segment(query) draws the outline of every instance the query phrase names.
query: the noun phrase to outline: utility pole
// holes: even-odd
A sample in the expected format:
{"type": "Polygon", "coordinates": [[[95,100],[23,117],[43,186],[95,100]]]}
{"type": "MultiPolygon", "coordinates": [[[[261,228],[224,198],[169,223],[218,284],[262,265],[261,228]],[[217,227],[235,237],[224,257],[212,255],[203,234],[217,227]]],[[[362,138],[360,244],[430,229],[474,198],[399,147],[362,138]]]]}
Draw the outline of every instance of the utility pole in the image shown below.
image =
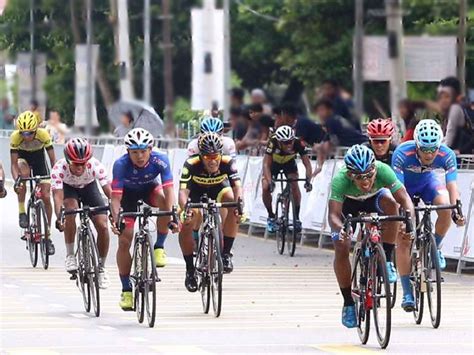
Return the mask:
{"type": "Polygon", "coordinates": [[[224,114],[223,112],[224,121],[228,121],[230,114],[230,99],[229,94],[231,82],[231,48],[230,41],[231,43],[230,30],[230,7],[229,0],[224,0],[223,4],[224,16],[224,91],[224,114]]]}
{"type": "Polygon", "coordinates": [[[389,58],[391,66],[390,93],[391,116],[397,123],[403,134],[405,131],[405,126],[403,120],[400,119],[398,109],[398,102],[402,99],[406,98],[406,92],[405,69],[403,43],[403,26],[402,17],[401,0],[386,0],[386,14],[389,58]]]}
{"type": "Polygon", "coordinates": [[[143,76],[144,90],[143,94],[144,100],[147,104],[151,105],[151,59],[150,36],[150,0],[144,0],[144,67],[143,76]]]}
{"type": "Polygon", "coordinates": [[[461,84],[461,94],[465,94],[466,92],[465,78],[466,78],[465,68],[466,54],[466,34],[467,28],[466,24],[467,10],[467,0],[460,0],[459,5],[459,23],[457,44],[458,52],[457,59],[458,57],[457,69],[457,73],[458,79],[461,84]]]}
{"type": "Polygon", "coordinates": [[[31,84],[31,99],[36,101],[37,95],[37,87],[36,64],[35,41],[35,27],[34,18],[35,0],[30,0],[30,44],[31,60],[30,64],[31,84]]]}
{"type": "Polygon", "coordinates": [[[162,0],[162,15],[161,17],[162,21],[163,41],[162,46],[164,54],[164,65],[163,69],[165,97],[165,114],[167,130],[169,134],[174,134],[173,115],[173,103],[174,99],[173,86],[173,81],[172,50],[173,46],[171,40],[171,22],[172,16],[170,13],[170,0],[162,0]]]}
{"type": "Polygon", "coordinates": [[[87,0],[87,11],[86,30],[87,56],[87,67],[86,71],[87,79],[86,105],[86,123],[85,130],[86,136],[91,136],[92,132],[92,94],[93,90],[92,75],[92,54],[93,56],[92,47],[92,0],[87,0]]]}
{"type": "Polygon", "coordinates": [[[355,5],[355,35],[353,45],[354,66],[353,70],[354,92],[355,106],[357,117],[361,117],[364,111],[363,106],[363,99],[364,101],[363,92],[364,79],[363,76],[363,48],[364,26],[364,5],[363,0],[356,0],[355,5]]]}

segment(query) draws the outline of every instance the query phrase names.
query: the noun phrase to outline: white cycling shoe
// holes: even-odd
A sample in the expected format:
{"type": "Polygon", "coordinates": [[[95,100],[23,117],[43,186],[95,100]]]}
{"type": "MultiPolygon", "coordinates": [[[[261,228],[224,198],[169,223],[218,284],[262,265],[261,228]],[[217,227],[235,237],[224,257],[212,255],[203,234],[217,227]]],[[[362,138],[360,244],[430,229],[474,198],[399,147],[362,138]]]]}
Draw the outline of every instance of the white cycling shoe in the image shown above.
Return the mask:
{"type": "Polygon", "coordinates": [[[110,282],[107,270],[103,267],[100,267],[99,270],[99,278],[98,280],[100,289],[106,289],[110,286],[110,282]]]}
{"type": "Polygon", "coordinates": [[[65,261],[65,267],[67,272],[71,273],[77,271],[78,268],[76,259],[75,255],[67,255],[65,261]]]}

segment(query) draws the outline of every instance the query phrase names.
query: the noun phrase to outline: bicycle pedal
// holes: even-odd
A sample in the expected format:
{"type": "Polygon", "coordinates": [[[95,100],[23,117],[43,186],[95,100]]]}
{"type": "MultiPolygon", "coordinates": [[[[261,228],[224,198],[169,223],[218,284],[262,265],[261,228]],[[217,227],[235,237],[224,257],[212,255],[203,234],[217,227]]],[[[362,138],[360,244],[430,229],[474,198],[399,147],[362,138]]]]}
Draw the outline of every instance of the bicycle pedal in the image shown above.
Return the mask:
{"type": "Polygon", "coordinates": [[[70,274],[70,280],[76,280],[77,278],[77,272],[69,272],[70,274]]]}
{"type": "Polygon", "coordinates": [[[162,281],[161,278],[157,277],[156,282],[161,282],[162,281]]]}

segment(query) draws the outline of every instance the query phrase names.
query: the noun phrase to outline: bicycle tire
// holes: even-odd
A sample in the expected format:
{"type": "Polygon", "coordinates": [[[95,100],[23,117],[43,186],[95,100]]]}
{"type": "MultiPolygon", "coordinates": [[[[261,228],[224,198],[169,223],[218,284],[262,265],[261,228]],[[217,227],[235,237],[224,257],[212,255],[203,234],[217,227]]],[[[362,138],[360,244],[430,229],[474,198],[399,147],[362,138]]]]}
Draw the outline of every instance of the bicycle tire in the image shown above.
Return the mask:
{"type": "Polygon", "coordinates": [[[198,286],[200,291],[202,304],[204,313],[207,314],[210,308],[210,299],[211,295],[210,290],[209,263],[208,254],[209,256],[208,245],[208,231],[204,231],[200,236],[199,243],[198,255],[196,260],[198,281],[198,286]],[[205,266],[205,269],[202,267],[205,266]]]}
{"type": "Polygon", "coordinates": [[[276,220],[275,223],[277,228],[276,231],[277,250],[280,255],[284,254],[285,244],[285,238],[287,226],[284,222],[284,216],[280,216],[280,212],[284,211],[284,207],[283,203],[284,198],[282,194],[278,194],[277,199],[275,215],[276,220]]]}
{"type": "MultiPolygon", "coordinates": [[[[290,188],[289,202],[289,206],[291,206],[292,220],[292,225],[291,234],[288,236],[287,241],[287,249],[290,256],[293,257],[295,253],[296,245],[296,241],[298,233],[296,230],[295,225],[297,219],[296,216],[296,208],[294,198],[294,196],[290,188]]],[[[287,216],[286,220],[289,224],[289,216],[287,216]]],[[[287,215],[289,215],[289,212],[290,208],[288,208],[287,211],[287,215]]]]}
{"type": "Polygon", "coordinates": [[[42,262],[43,267],[46,271],[49,266],[49,253],[47,240],[48,232],[49,227],[44,204],[42,200],[39,200],[36,207],[37,209],[36,217],[37,219],[36,223],[37,227],[37,232],[40,236],[40,251],[42,262]]]}
{"type": "Polygon", "coordinates": [[[371,261],[372,265],[371,270],[372,285],[375,285],[372,290],[373,298],[373,308],[374,324],[378,342],[381,348],[384,349],[388,346],[390,340],[391,330],[391,312],[392,306],[390,290],[390,284],[387,276],[386,261],[385,253],[381,244],[375,244],[371,261]],[[385,329],[381,328],[381,323],[385,320],[385,329]],[[385,314],[379,315],[379,311],[381,311],[385,308],[385,314]],[[385,304],[382,303],[385,298],[385,304]]]}
{"type": "Polygon", "coordinates": [[[145,311],[144,309],[145,305],[143,287],[144,286],[142,280],[143,268],[142,261],[143,263],[142,246],[141,242],[135,237],[134,249],[133,260],[133,277],[132,279],[134,283],[133,287],[134,293],[134,309],[136,313],[138,322],[143,324],[145,311]]]}
{"type": "Polygon", "coordinates": [[[353,267],[351,278],[352,288],[352,293],[355,304],[356,314],[358,325],[357,329],[360,340],[362,344],[366,344],[369,338],[370,330],[370,309],[366,309],[365,304],[365,289],[366,285],[361,285],[360,281],[362,278],[362,274],[367,275],[367,270],[362,255],[361,243],[359,241],[354,247],[352,268],[353,267]]]}
{"type": "Polygon", "coordinates": [[[212,299],[213,309],[215,317],[219,317],[221,313],[222,307],[222,291],[223,269],[223,264],[221,252],[221,243],[223,239],[222,236],[221,226],[219,220],[220,216],[217,212],[214,216],[215,227],[212,231],[212,245],[210,262],[210,280],[212,299]]]}
{"type": "Polygon", "coordinates": [[[437,253],[438,252],[434,236],[431,234],[429,238],[429,245],[425,248],[426,262],[426,266],[425,270],[427,271],[426,279],[427,285],[426,284],[427,293],[426,291],[428,307],[430,314],[431,323],[434,329],[439,327],[441,319],[441,272],[437,253]],[[432,304],[434,300],[436,304],[432,304]]]}
{"type": "Polygon", "coordinates": [[[412,251],[411,258],[412,264],[410,280],[412,284],[414,292],[415,306],[413,313],[416,324],[421,324],[423,318],[424,304],[424,293],[422,290],[423,268],[423,262],[421,255],[423,252],[421,247],[420,249],[419,241],[415,241],[412,245],[412,251]]]}
{"type": "Polygon", "coordinates": [[[147,317],[148,327],[153,328],[155,323],[156,317],[156,291],[157,273],[155,265],[156,265],[154,257],[154,250],[151,241],[150,235],[147,234],[145,242],[142,244],[143,250],[143,260],[144,268],[143,276],[145,277],[144,282],[144,288],[145,312],[147,317]]]}
{"type": "Polygon", "coordinates": [[[33,204],[28,203],[27,213],[28,221],[28,225],[27,232],[30,235],[26,236],[27,240],[26,240],[30,258],[30,261],[33,267],[37,267],[38,257],[38,244],[35,240],[35,236],[36,232],[35,228],[33,228],[31,221],[34,216],[36,213],[35,208],[31,205],[33,204]]]}
{"type": "Polygon", "coordinates": [[[100,317],[100,300],[99,277],[99,272],[98,253],[96,244],[94,236],[90,228],[88,227],[86,241],[87,239],[89,254],[89,262],[88,279],[88,283],[90,290],[92,305],[93,310],[96,317],[100,317]]]}
{"type": "Polygon", "coordinates": [[[77,285],[82,293],[84,307],[86,312],[90,312],[91,306],[91,301],[90,288],[88,284],[89,281],[87,276],[88,264],[89,263],[88,256],[87,245],[78,231],[77,239],[78,241],[78,262],[77,281],[77,285]]]}

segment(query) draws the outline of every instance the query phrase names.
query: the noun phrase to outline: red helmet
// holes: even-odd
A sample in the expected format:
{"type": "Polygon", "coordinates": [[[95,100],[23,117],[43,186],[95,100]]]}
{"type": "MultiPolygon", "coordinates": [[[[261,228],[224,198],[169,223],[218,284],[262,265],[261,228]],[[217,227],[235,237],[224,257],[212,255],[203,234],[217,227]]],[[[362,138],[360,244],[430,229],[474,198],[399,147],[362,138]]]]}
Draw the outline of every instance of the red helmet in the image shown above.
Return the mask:
{"type": "Polygon", "coordinates": [[[92,156],[92,148],[90,144],[86,139],[82,138],[72,138],[67,142],[65,146],[64,151],[65,158],[68,163],[75,163],[82,164],[87,162],[92,156]]]}
{"type": "Polygon", "coordinates": [[[394,125],[391,119],[385,119],[380,118],[373,120],[368,124],[367,128],[367,132],[370,138],[387,137],[391,137],[394,131],[394,125]]]}

